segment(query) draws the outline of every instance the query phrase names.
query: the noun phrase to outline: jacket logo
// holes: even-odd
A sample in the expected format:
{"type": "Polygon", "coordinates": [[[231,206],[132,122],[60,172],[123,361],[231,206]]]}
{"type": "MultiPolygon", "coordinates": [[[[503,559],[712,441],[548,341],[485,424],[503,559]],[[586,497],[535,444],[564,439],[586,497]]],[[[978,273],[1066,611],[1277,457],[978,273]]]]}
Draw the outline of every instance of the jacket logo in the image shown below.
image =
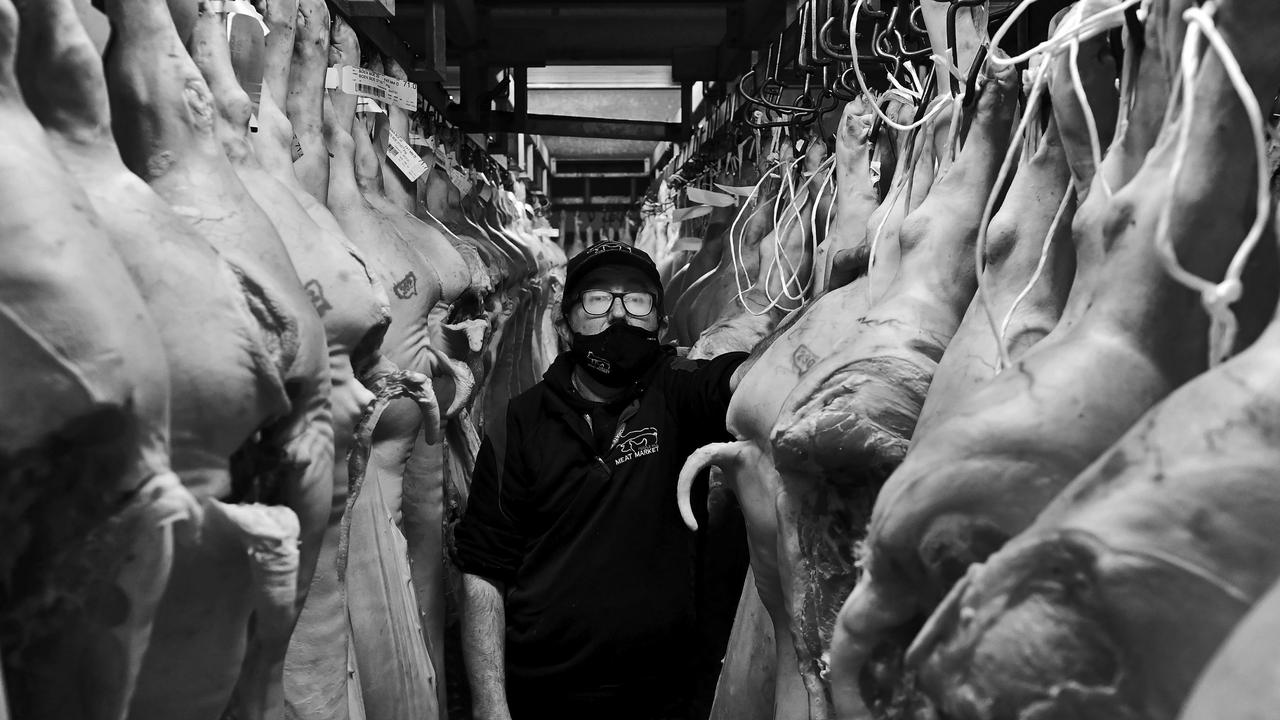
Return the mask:
{"type": "Polygon", "coordinates": [[[615,466],[620,465],[635,458],[656,453],[659,449],[657,428],[651,426],[624,433],[617,440],[615,445],[621,454],[615,461],[615,466]]]}

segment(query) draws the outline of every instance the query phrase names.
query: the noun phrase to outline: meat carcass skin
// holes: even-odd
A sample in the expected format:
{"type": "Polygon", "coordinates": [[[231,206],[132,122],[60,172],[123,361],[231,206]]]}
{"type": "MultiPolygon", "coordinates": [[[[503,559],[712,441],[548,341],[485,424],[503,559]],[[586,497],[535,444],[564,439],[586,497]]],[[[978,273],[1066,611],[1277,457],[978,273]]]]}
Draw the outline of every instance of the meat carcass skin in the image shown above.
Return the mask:
{"type": "Polygon", "coordinates": [[[259,717],[281,702],[281,670],[252,674],[255,682],[231,692],[243,660],[252,663],[287,640],[300,598],[305,597],[327,520],[332,490],[329,384],[323,327],[273,226],[241,185],[217,140],[219,121],[208,86],[183,48],[165,2],[125,0],[107,6],[118,35],[106,62],[115,134],[127,165],[155,190],[240,272],[246,299],[262,327],[267,364],[276,371],[263,379],[262,392],[277,392],[288,409],[271,418],[236,453],[234,471],[209,474],[209,519],[196,546],[178,549],[172,588],[162,605],[131,713],[136,717],[170,716],[178,706],[191,718],[218,715],[231,703],[247,717],[259,717]],[[259,531],[263,542],[288,544],[289,521],[280,516],[267,524],[234,507],[213,507],[223,500],[284,505],[290,510],[302,544],[295,564],[293,597],[284,597],[283,586],[255,587],[256,582],[285,583],[282,573],[260,574],[271,562],[267,555],[254,555],[259,531]],[[264,623],[260,634],[248,632],[251,615],[264,623]],[[227,637],[244,637],[242,642],[227,642],[227,637]],[[262,603],[283,602],[287,609],[262,603]]]}
{"type": "MultiPolygon", "coordinates": [[[[1175,718],[1191,686],[1229,631],[1280,576],[1280,497],[1275,480],[1280,456],[1275,441],[1280,432],[1280,325],[1274,321],[1256,342],[1235,358],[1191,380],[1150,410],[1115,444],[1066,486],[1026,531],[966,576],[937,610],[907,654],[908,669],[918,672],[920,691],[949,718],[990,718],[1016,706],[1043,718],[1175,718]]],[[[1134,180],[1114,198],[1129,210],[1148,253],[1157,213],[1172,204],[1171,237],[1185,264],[1213,256],[1237,246],[1254,213],[1238,200],[1256,193],[1252,135],[1234,89],[1216,55],[1203,59],[1187,107],[1195,138],[1183,161],[1195,171],[1170,183],[1177,127],[1168,124],[1134,180]]],[[[1264,3],[1223,1],[1213,16],[1261,102],[1268,103],[1280,78],[1280,26],[1264,3]]]]}
{"type": "MultiPolygon", "coordinates": [[[[770,675],[774,718],[807,717],[810,704],[798,670],[790,617],[786,610],[778,567],[777,497],[782,490],[769,439],[776,419],[796,384],[823,358],[830,357],[857,335],[851,332],[867,309],[870,297],[865,276],[868,237],[860,231],[875,204],[866,202],[865,193],[873,193],[871,169],[871,112],[860,98],[846,105],[836,139],[837,213],[863,244],[834,235],[828,241],[850,249],[863,258],[862,274],[856,279],[825,294],[792,315],[747,359],[744,375],[727,411],[727,427],[740,441],[699,451],[681,474],[681,498],[700,462],[712,465],[722,473],[723,483],[737,496],[747,523],[752,586],[743,590],[738,622],[729,641],[741,647],[753,641],[742,634],[759,632],[759,604],[768,612],[768,648],[775,652],[770,675]]],[[[727,674],[737,671],[757,673],[758,667],[727,665],[720,682],[727,693],[746,681],[727,674]]],[[[727,698],[716,702],[717,718],[732,718],[743,711],[727,698]]],[[[890,244],[879,246],[882,260],[890,244]]],[[[927,193],[927,182],[921,181],[920,193],[927,193]]],[[[896,246],[890,251],[895,259],[899,256],[896,246]]]]}
{"type": "MultiPolygon", "coordinates": [[[[1078,211],[1073,226],[1078,268],[1060,323],[1015,366],[980,388],[916,445],[878,498],[869,531],[865,557],[866,577],[846,601],[834,650],[847,703],[858,705],[858,673],[878,672],[876,696],[880,702],[891,702],[887,688],[899,680],[891,666],[903,643],[970,564],[981,561],[1024,528],[1070,479],[1098,456],[1155,403],[1206,366],[1207,321],[1195,295],[1169,280],[1151,246],[1155,210],[1148,201],[1167,169],[1167,157],[1145,168],[1140,182],[1125,173],[1146,159],[1165,109],[1169,82],[1163,59],[1178,51],[1159,46],[1150,28],[1126,128],[1106,156],[1099,177],[1106,177],[1117,194],[1109,200],[1097,185],[1078,211]],[[881,670],[862,669],[872,652],[881,670]]],[[[1184,240],[1174,241],[1184,266],[1204,277],[1220,277],[1247,223],[1232,215],[1206,213],[1186,216],[1184,240]],[[1234,238],[1219,244],[1189,243],[1185,237],[1234,238]]],[[[1272,282],[1253,283],[1236,310],[1242,317],[1242,343],[1254,339],[1258,307],[1270,308],[1272,282]]]]}
{"type": "Polygon", "coordinates": [[[1009,315],[1004,341],[1009,356],[1015,360],[1052,330],[1058,319],[1069,292],[1074,272],[1074,251],[1069,234],[1076,203],[1070,189],[1070,171],[1055,122],[1051,121],[1035,154],[1023,159],[993,220],[987,237],[980,282],[981,293],[975,296],[942,357],[932,380],[911,441],[913,445],[927,435],[931,423],[945,416],[960,401],[997,374],[1001,359],[988,311],[1000,327],[1009,315]],[[1041,264],[1042,255],[1044,259],[1039,278],[1009,317],[1010,312],[1041,264]]]}
{"type": "Polygon", "coordinates": [[[973,252],[984,200],[994,185],[1015,118],[1017,86],[1015,72],[988,68],[980,76],[974,114],[963,149],[916,210],[907,217],[900,233],[902,260],[895,280],[852,330],[854,336],[837,355],[819,364],[792,393],[771,434],[774,460],[783,484],[777,503],[783,588],[814,716],[831,717],[829,690],[822,680],[823,660],[839,608],[856,580],[854,552],[879,486],[902,459],[937,363],[960,322],[976,286],[973,252]]]}
{"type": "MultiPolygon", "coordinates": [[[[413,482],[409,462],[420,436],[435,444],[441,432],[438,406],[425,421],[416,402],[401,398],[387,406],[373,432],[372,458],[361,494],[352,510],[350,555],[346,578],[353,651],[360,668],[360,689],[368,718],[433,717],[440,711],[435,685],[437,676],[419,626],[419,611],[408,568],[408,550],[402,527],[406,484],[413,482]]],[[[355,114],[356,98],[333,90],[325,101],[323,121],[331,160],[328,206],[381,281],[392,289],[391,306],[392,322],[384,342],[384,363],[368,370],[365,381],[371,384],[399,368],[431,376],[437,357],[430,348],[429,315],[441,298],[441,288],[433,269],[398,230],[393,220],[370,204],[364,191],[381,173],[364,125],[355,114]]],[[[334,19],[329,57],[332,64],[358,64],[360,49],[354,32],[344,20],[334,19]]]]}
{"type": "Polygon", "coordinates": [[[1262,597],[1236,626],[1195,682],[1179,716],[1179,720],[1262,720],[1270,716],[1280,699],[1274,679],[1279,669],[1274,649],[1280,636],[1280,591],[1277,583],[1262,597]]]}
{"type": "Polygon", "coordinates": [[[15,52],[29,81],[34,42],[79,20],[40,4],[0,2],[0,145],[0,254],[0,400],[8,411],[0,424],[0,481],[7,496],[0,524],[5,530],[0,569],[8,579],[0,608],[6,630],[1,637],[9,707],[16,717],[101,718],[121,716],[129,702],[152,627],[155,608],[169,580],[175,523],[194,519],[200,511],[169,470],[169,376],[161,337],[139,292],[85,193],[61,162],[42,126],[27,105],[15,71],[15,52]],[[81,702],[82,694],[93,692],[93,702],[81,702]]]}
{"type": "MultiPolygon", "coordinates": [[[[327,203],[330,166],[322,117],[317,104],[324,93],[325,79],[323,72],[316,73],[318,63],[328,68],[330,25],[330,17],[327,5],[323,0],[288,0],[289,4],[296,4],[297,12],[293,26],[293,60],[288,73],[287,95],[283,106],[293,127],[293,136],[302,154],[292,162],[298,179],[307,192],[323,205],[327,203]]],[[[278,71],[266,77],[266,82],[281,80],[278,71]]],[[[287,4],[279,9],[282,16],[289,9],[287,4]]],[[[268,10],[266,16],[270,18],[278,13],[268,10]]],[[[281,101],[277,91],[276,102],[281,101]]],[[[282,38],[274,41],[280,44],[282,38]]]]}

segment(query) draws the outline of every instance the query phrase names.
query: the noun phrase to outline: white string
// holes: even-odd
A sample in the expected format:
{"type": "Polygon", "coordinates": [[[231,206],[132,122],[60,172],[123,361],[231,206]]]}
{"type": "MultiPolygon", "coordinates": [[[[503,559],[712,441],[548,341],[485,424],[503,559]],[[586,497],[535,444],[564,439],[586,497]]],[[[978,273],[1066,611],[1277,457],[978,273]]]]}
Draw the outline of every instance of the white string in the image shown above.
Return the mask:
{"type": "Polygon", "coordinates": [[[1016,297],[1007,312],[1001,324],[998,336],[998,343],[1002,349],[997,360],[996,374],[1004,370],[1004,358],[1009,357],[1007,333],[1016,310],[1035,287],[1042,275],[1055,237],[1075,191],[1074,180],[1070,180],[1042,245],[1042,250],[1036,268],[1026,285],[1016,297]]]}
{"type": "MultiPolygon", "coordinates": [[[[834,185],[835,171],[835,159],[836,155],[834,151],[826,164],[830,167],[826,178],[820,186],[816,201],[810,214],[810,228],[812,236],[813,250],[813,257],[816,261],[819,242],[818,237],[818,223],[817,219],[819,207],[828,187],[834,185]]],[[[831,199],[827,204],[826,224],[823,234],[824,241],[830,239],[830,226],[833,207],[837,201],[838,191],[838,186],[834,186],[831,199]]]]}
{"type": "MultiPolygon", "coordinates": [[[[803,266],[794,264],[786,251],[783,240],[801,221],[804,203],[810,198],[810,187],[834,161],[834,155],[822,163],[798,189],[794,185],[793,170],[800,159],[794,161],[788,169],[784,191],[788,191],[792,200],[783,208],[779,223],[774,226],[774,256],[766,270],[762,263],[757,276],[764,282],[756,281],[744,289],[739,282],[738,301],[747,312],[755,316],[760,316],[782,306],[784,300],[803,302],[812,285],[813,279],[811,272],[802,285],[799,278],[803,273],[803,266]],[[767,303],[759,309],[753,309],[748,301],[750,290],[762,286],[767,303]],[[775,297],[769,289],[770,283],[776,277],[781,285],[781,293],[775,297]],[[793,293],[792,287],[800,288],[793,293]]],[[[806,228],[801,224],[802,237],[806,228]]],[[[812,238],[802,238],[807,244],[812,238]]]]}
{"type": "MultiPolygon", "coordinates": [[[[1119,5],[1093,14],[1086,18],[1079,18],[1072,24],[1070,13],[1059,26],[1052,37],[1020,55],[1007,58],[989,57],[988,62],[998,66],[1010,66],[1025,62],[1035,56],[1045,54],[1057,55],[1075,39],[1086,40],[1120,26],[1123,22],[1123,15],[1125,11],[1145,0],[1124,0],[1119,5]]],[[[1005,20],[989,42],[992,47],[998,47],[1003,39],[1023,12],[1039,0],[1023,0],[1005,20]]]]}
{"type": "MultiPolygon", "coordinates": [[[[803,197],[796,191],[789,209],[792,210],[792,219],[782,232],[775,233],[774,241],[775,249],[774,259],[770,269],[770,278],[776,269],[782,285],[782,295],[776,298],[771,295],[768,282],[764,283],[764,291],[772,307],[780,307],[783,299],[799,302],[803,302],[810,285],[811,277],[801,287],[799,279],[804,269],[793,262],[786,251],[784,240],[800,221],[803,205],[812,198],[816,208],[819,197],[814,197],[809,187],[834,160],[834,156],[824,161],[799,190],[804,192],[803,197]],[[800,289],[794,294],[789,290],[795,285],[800,289]]],[[[815,240],[817,236],[804,238],[804,227],[801,225],[802,241],[803,245],[815,240]]]]}
{"type": "Polygon", "coordinates": [[[1203,7],[1186,9],[1182,18],[1190,23],[1184,41],[1181,61],[1183,110],[1174,160],[1170,175],[1170,187],[1175,189],[1189,146],[1194,102],[1195,76],[1199,69],[1200,38],[1202,34],[1218,57],[1248,116],[1254,142],[1256,158],[1257,207],[1255,219],[1245,238],[1230,262],[1223,281],[1215,284],[1183,269],[1179,263],[1169,230],[1172,219],[1173,205],[1172,198],[1163,205],[1157,222],[1155,248],[1172,279],[1201,294],[1201,302],[1210,318],[1209,365],[1215,366],[1231,354],[1239,324],[1229,306],[1243,295],[1242,275],[1249,256],[1263,235],[1270,208],[1270,195],[1265,130],[1261,109],[1250,85],[1230,48],[1214,25],[1212,16],[1218,6],[1215,0],[1208,0],[1203,7]]]}
{"type": "Polygon", "coordinates": [[[742,236],[754,217],[767,205],[768,201],[762,199],[757,202],[754,209],[748,211],[751,205],[751,201],[755,199],[765,181],[770,177],[781,167],[782,163],[776,163],[763,172],[736,216],[731,226],[728,240],[735,281],[740,293],[743,287],[739,269],[744,274],[749,273],[745,267],[745,261],[740,260],[742,236]],[[735,234],[744,215],[746,218],[735,240],[735,234]]]}

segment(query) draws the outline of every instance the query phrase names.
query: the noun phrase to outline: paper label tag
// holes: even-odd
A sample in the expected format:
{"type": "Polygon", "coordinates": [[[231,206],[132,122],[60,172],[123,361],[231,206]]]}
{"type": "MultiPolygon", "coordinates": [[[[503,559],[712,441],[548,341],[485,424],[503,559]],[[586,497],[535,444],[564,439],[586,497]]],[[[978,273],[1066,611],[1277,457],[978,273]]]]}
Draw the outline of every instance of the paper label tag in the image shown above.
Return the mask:
{"type": "Polygon", "coordinates": [[[708,215],[712,212],[713,208],[709,206],[694,206],[690,207],[675,209],[672,213],[672,221],[679,222],[708,215]]]}
{"type": "Polygon", "coordinates": [[[703,238],[691,237],[686,236],[678,239],[674,245],[674,251],[691,251],[695,252],[701,249],[703,245],[703,238]]]}
{"type": "Polygon", "coordinates": [[[390,103],[407,110],[416,110],[418,101],[417,87],[411,82],[401,80],[362,68],[343,65],[339,67],[330,67],[326,73],[326,89],[338,89],[347,94],[366,96],[376,101],[390,103]]]}
{"type": "Polygon", "coordinates": [[[754,187],[730,186],[718,183],[715,183],[716,187],[729,194],[741,197],[747,197],[751,195],[754,190],[754,187]]]}
{"type": "Polygon", "coordinates": [[[386,155],[405,176],[411,182],[415,181],[430,168],[428,167],[417,154],[399,134],[394,131],[389,131],[389,142],[386,155]]]}
{"type": "Polygon", "coordinates": [[[304,155],[303,149],[298,136],[294,133],[292,140],[291,149],[293,162],[295,162],[304,155]]]}
{"type": "Polygon", "coordinates": [[[541,227],[539,228],[534,228],[533,233],[541,237],[556,238],[560,237],[560,232],[558,228],[541,227]]]}
{"type": "Polygon", "coordinates": [[[735,198],[731,195],[704,190],[689,186],[686,190],[686,195],[690,202],[716,207],[729,207],[736,204],[735,198]]]}
{"type": "Polygon", "coordinates": [[[451,180],[463,195],[469,194],[472,188],[472,183],[467,177],[465,173],[455,167],[451,167],[447,170],[451,180]]]}
{"type": "Polygon", "coordinates": [[[372,99],[367,97],[359,97],[357,102],[356,113],[363,113],[386,114],[380,105],[372,99]]]}
{"type": "Polygon", "coordinates": [[[485,202],[489,202],[493,197],[493,190],[490,184],[483,182],[480,192],[480,197],[485,202]]]}

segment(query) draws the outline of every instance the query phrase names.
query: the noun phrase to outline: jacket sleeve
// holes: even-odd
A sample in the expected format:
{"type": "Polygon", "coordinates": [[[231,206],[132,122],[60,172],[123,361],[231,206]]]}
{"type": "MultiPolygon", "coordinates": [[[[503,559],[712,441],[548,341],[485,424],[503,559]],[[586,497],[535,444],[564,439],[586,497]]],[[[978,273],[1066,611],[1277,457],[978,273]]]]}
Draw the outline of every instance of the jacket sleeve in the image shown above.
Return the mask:
{"type": "Polygon", "coordinates": [[[696,360],[680,359],[673,361],[668,377],[668,401],[676,413],[682,436],[696,438],[696,445],[726,439],[727,433],[725,427],[727,410],[731,399],[730,380],[734,372],[748,357],[747,352],[729,352],[708,360],[696,360]]]}
{"type": "Polygon", "coordinates": [[[519,451],[519,430],[509,409],[503,431],[487,435],[479,449],[465,512],[455,528],[452,556],[460,571],[508,584],[512,581],[522,561],[525,543],[519,521],[523,504],[525,479],[519,451]]]}

